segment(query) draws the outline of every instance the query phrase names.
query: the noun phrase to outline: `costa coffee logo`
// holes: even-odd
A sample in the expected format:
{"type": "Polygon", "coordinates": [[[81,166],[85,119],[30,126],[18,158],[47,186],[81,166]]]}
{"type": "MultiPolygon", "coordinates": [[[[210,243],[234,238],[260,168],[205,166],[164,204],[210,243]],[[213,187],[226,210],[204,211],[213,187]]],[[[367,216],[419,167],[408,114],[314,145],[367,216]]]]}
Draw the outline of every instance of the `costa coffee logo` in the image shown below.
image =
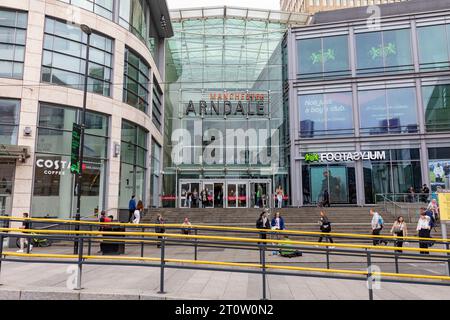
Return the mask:
{"type": "MultiPolygon", "coordinates": [[[[36,161],[36,167],[45,169],[44,170],[44,174],[47,175],[65,175],[69,170],[71,165],[70,161],[59,160],[45,159],[38,158],[36,161]]],[[[87,164],[83,163],[83,170],[86,169],[86,165],[87,164]]]]}

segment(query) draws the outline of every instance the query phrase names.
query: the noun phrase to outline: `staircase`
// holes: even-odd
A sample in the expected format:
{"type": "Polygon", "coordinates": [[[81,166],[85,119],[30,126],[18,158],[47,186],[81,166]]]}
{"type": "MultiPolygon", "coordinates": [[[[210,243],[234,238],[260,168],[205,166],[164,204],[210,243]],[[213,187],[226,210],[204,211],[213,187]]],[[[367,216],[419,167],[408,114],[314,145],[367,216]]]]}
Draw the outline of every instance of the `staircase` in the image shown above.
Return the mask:
{"type": "MultiPolygon", "coordinates": [[[[347,233],[370,234],[371,230],[370,222],[371,218],[368,207],[335,207],[322,209],[315,207],[302,207],[300,208],[294,208],[272,209],[270,217],[271,219],[278,210],[285,220],[286,228],[291,230],[312,231],[320,232],[318,224],[320,210],[324,210],[332,223],[332,232],[341,233],[347,233]]],[[[171,208],[155,208],[148,211],[142,219],[142,223],[154,223],[156,219],[157,214],[161,214],[168,223],[182,223],[185,217],[188,217],[192,224],[242,227],[255,228],[256,221],[263,209],[248,208],[244,209],[227,209],[219,208],[209,209],[193,208],[189,209],[171,208]]],[[[383,208],[375,208],[382,215],[385,222],[385,227],[382,233],[387,236],[394,220],[393,214],[389,212],[383,212],[383,208]]],[[[408,228],[410,235],[415,235],[416,222],[408,223],[408,228]]],[[[435,237],[440,237],[440,230],[437,228],[437,232],[433,232],[435,237]]]]}

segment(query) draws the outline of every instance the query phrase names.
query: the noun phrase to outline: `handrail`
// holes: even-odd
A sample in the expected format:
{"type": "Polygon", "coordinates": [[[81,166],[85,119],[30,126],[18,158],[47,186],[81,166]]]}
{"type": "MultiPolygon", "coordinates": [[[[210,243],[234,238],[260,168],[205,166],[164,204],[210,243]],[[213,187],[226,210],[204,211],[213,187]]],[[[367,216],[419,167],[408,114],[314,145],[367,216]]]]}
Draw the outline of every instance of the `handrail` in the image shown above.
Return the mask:
{"type": "MultiPolygon", "coordinates": [[[[251,243],[282,244],[287,244],[291,245],[295,244],[316,246],[329,247],[329,243],[323,243],[303,241],[267,239],[231,237],[221,236],[189,235],[164,233],[164,238],[210,240],[229,241],[231,242],[236,241],[251,243]]],[[[51,235],[52,234],[59,235],[63,234],[68,235],[91,235],[122,236],[126,235],[133,236],[151,236],[156,237],[161,236],[161,233],[151,232],[129,232],[107,231],[83,231],[61,230],[48,230],[28,229],[6,228],[0,228],[0,232],[13,232],[51,235]]],[[[368,249],[386,251],[396,251],[400,248],[393,246],[382,246],[364,245],[350,244],[334,243],[333,246],[337,248],[368,249]]],[[[450,254],[450,249],[409,248],[407,247],[401,247],[403,251],[419,252],[442,253],[450,254]]],[[[424,240],[431,240],[428,238],[424,238],[424,240]]]]}
{"type": "MultiPolygon", "coordinates": [[[[287,266],[268,264],[264,266],[262,264],[252,263],[226,262],[219,261],[201,260],[179,259],[165,258],[164,262],[174,263],[197,264],[206,265],[227,266],[240,267],[261,268],[300,271],[304,271],[326,273],[336,273],[367,276],[369,273],[368,271],[337,269],[331,269],[307,267],[287,266]]],[[[450,276],[427,275],[379,272],[373,271],[372,275],[378,276],[421,279],[447,281],[450,281],[450,276]]],[[[110,260],[133,261],[146,261],[161,262],[161,258],[143,257],[125,257],[109,256],[83,255],[81,258],[91,260],[110,260]]],[[[50,254],[30,254],[11,252],[3,252],[4,256],[30,257],[47,258],[77,259],[80,256],[76,255],[50,254]]]]}
{"type": "MultiPolygon", "coordinates": [[[[288,230],[274,230],[239,227],[216,226],[206,225],[192,225],[189,227],[184,226],[181,224],[151,224],[147,223],[143,224],[137,224],[113,222],[82,221],[55,219],[37,218],[25,218],[4,216],[0,216],[0,220],[5,220],[45,222],[55,222],[71,224],[90,225],[94,225],[99,226],[103,225],[112,226],[125,226],[131,228],[140,228],[144,227],[153,228],[169,228],[208,230],[233,231],[239,231],[272,234],[300,235],[345,237],[350,238],[370,239],[405,240],[421,240],[430,241],[430,238],[425,238],[409,236],[400,237],[394,236],[360,234],[346,233],[327,233],[310,231],[288,230]]],[[[450,243],[450,239],[437,238],[433,238],[434,242],[450,243]]]]}

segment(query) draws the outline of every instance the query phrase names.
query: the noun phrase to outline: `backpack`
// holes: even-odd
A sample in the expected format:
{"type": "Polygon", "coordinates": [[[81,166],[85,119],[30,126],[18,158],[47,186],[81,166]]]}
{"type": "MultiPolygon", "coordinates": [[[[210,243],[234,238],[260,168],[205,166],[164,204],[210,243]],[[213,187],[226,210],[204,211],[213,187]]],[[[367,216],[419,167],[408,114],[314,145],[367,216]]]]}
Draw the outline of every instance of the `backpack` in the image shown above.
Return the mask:
{"type": "Polygon", "coordinates": [[[381,215],[379,217],[378,223],[382,228],[384,225],[384,221],[381,215]]]}

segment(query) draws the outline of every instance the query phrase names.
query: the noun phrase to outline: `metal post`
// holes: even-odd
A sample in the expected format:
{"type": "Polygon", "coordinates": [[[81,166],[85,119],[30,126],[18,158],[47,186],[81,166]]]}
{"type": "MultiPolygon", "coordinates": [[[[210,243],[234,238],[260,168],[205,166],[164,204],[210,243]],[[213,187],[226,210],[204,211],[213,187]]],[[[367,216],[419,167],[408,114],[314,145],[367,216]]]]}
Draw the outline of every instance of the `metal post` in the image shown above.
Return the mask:
{"type": "MultiPolygon", "coordinates": [[[[80,173],[75,175],[75,182],[77,193],[76,209],[76,213],[75,220],[80,222],[81,214],[81,186],[83,166],[84,150],[84,140],[86,117],[86,109],[88,82],[89,64],[90,42],[90,37],[92,32],[90,28],[86,25],[82,25],[81,28],[83,32],[87,34],[86,60],[85,63],[84,86],[83,107],[82,112],[81,125],[80,148],[79,158],[80,166],[80,173]]],[[[74,245],[74,254],[76,254],[78,250],[78,241],[74,245]]],[[[80,230],[80,224],[75,224],[75,230],[78,231],[80,230]]]]}
{"type": "Polygon", "coordinates": [[[398,254],[399,253],[395,252],[395,269],[397,274],[399,273],[399,269],[398,258],[398,254]]]}
{"type": "MultiPolygon", "coordinates": [[[[30,252],[31,246],[30,247],[33,238],[31,234],[32,233],[27,233],[25,234],[31,236],[27,238],[27,254],[31,253],[30,252]]],[[[32,224],[30,221],[29,228],[32,229],[32,224]]]]}
{"type": "MultiPolygon", "coordinates": [[[[144,242],[142,242],[141,245],[141,257],[144,257],[144,242]]],[[[142,230],[143,234],[145,231],[145,227],[143,227],[142,230]]],[[[144,235],[142,235],[142,238],[144,238],[144,235]]]]}
{"type": "Polygon", "coordinates": [[[265,255],[266,247],[266,243],[262,243],[261,246],[261,250],[260,252],[261,256],[262,274],[262,282],[263,296],[262,300],[267,300],[266,280],[266,259],[265,255]]]}
{"type": "Polygon", "coordinates": [[[165,241],[164,237],[162,237],[161,244],[161,261],[160,282],[160,291],[157,293],[161,294],[165,294],[166,293],[164,290],[164,279],[165,253],[165,241]]]}
{"type": "Polygon", "coordinates": [[[369,292],[369,300],[373,300],[373,296],[372,279],[371,262],[371,257],[370,253],[369,253],[366,248],[367,257],[367,261],[368,269],[367,267],[368,272],[367,277],[367,281],[369,292]]]}
{"type": "Polygon", "coordinates": [[[77,284],[75,290],[80,290],[82,289],[81,286],[82,268],[83,258],[83,239],[79,234],[78,237],[79,246],[78,259],[78,265],[77,284]]]}
{"type": "MultiPolygon", "coordinates": [[[[195,238],[194,247],[195,248],[194,251],[195,251],[194,254],[194,260],[197,261],[198,253],[198,249],[197,240],[199,239],[195,238]]],[[[195,236],[199,235],[198,234],[198,230],[196,228],[195,230],[195,236]]]]}
{"type": "MultiPolygon", "coordinates": [[[[447,239],[447,228],[446,221],[441,221],[441,227],[442,239],[447,239]]],[[[450,277],[450,257],[449,258],[447,263],[448,265],[448,274],[450,277]]],[[[446,250],[449,250],[449,244],[447,241],[445,244],[446,250]]],[[[450,253],[447,253],[448,256],[450,256],[450,254],[450,253]]]]}
{"type": "Polygon", "coordinates": [[[327,269],[330,269],[330,264],[329,253],[329,249],[327,245],[326,250],[326,259],[327,269]]]}
{"type": "MultiPolygon", "coordinates": [[[[3,255],[3,248],[4,236],[2,233],[0,236],[0,278],[1,280],[1,271],[3,255]]],[[[0,285],[1,285],[1,281],[0,280],[0,285]]]]}
{"type": "MultiPolygon", "coordinates": [[[[448,269],[448,274],[450,277],[450,257],[449,258],[447,261],[448,269]]],[[[445,245],[447,251],[448,250],[449,250],[449,244],[447,241],[445,245]]],[[[447,256],[450,256],[450,254],[450,253],[447,252],[447,256]]]]}
{"type": "MultiPolygon", "coordinates": [[[[89,235],[88,246],[88,255],[91,255],[92,239],[91,241],[92,235],[93,234],[89,235]]],[[[93,229],[92,224],[90,227],[90,230],[92,233],[93,229]]]]}

